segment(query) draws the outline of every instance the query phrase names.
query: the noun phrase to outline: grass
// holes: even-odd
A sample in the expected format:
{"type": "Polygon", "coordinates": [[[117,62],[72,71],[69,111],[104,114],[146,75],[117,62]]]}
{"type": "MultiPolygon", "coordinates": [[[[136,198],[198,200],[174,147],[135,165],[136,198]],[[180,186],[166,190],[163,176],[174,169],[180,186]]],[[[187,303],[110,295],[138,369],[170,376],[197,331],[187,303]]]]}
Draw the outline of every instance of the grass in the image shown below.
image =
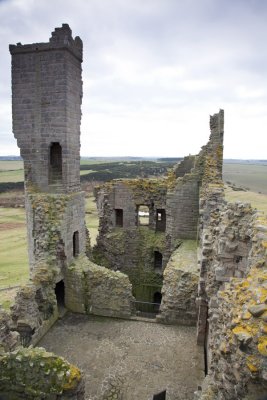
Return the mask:
{"type": "Polygon", "coordinates": [[[232,202],[240,201],[243,202],[247,202],[251,203],[252,207],[264,212],[267,216],[267,195],[265,194],[256,193],[251,191],[235,191],[230,188],[226,185],[225,192],[225,196],[227,201],[232,202]]]}
{"type": "MultiPolygon", "coordinates": [[[[25,209],[19,208],[0,208],[0,284],[0,288],[12,287],[26,283],[29,277],[29,269],[27,249],[27,237],[26,226],[25,209]]],[[[92,245],[96,244],[96,239],[98,232],[98,217],[96,205],[93,194],[91,194],[86,200],[85,206],[86,208],[86,224],[89,230],[92,245]]],[[[4,291],[0,291],[0,302],[5,309],[8,309],[13,302],[16,291],[14,290],[8,290],[4,291]]]]}
{"type": "Polygon", "coordinates": [[[24,175],[23,170],[5,170],[1,171],[0,169],[0,182],[6,183],[9,182],[23,182],[24,180],[24,175]]]}
{"type": "Polygon", "coordinates": [[[29,272],[27,248],[27,238],[25,216],[25,210],[16,208],[0,208],[0,252],[1,256],[0,261],[0,288],[18,285],[25,283],[29,276],[29,272]]]}

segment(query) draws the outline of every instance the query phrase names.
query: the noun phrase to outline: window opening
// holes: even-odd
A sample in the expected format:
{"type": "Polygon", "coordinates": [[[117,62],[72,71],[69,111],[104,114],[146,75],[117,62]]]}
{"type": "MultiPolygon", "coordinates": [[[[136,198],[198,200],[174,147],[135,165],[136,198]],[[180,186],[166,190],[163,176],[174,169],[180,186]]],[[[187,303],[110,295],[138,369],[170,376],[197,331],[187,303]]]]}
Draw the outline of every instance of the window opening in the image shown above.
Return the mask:
{"type": "Polygon", "coordinates": [[[123,209],[115,209],[115,225],[118,227],[123,227],[123,209]]]}
{"type": "Polygon", "coordinates": [[[53,142],[55,143],[51,143],[50,147],[49,162],[49,184],[53,184],[58,183],[62,181],[62,150],[61,145],[57,142],[53,142]]]}
{"type": "Polygon", "coordinates": [[[156,212],[156,230],[159,231],[165,231],[166,229],[166,214],[165,209],[157,209],[156,212]]]}
{"type": "Polygon", "coordinates": [[[73,234],[73,256],[76,257],[79,255],[79,232],[77,231],[76,230],[73,234]]]}
{"type": "Polygon", "coordinates": [[[138,225],[144,226],[148,226],[149,224],[149,207],[144,205],[140,205],[139,207],[138,205],[138,225]]]}
{"type": "Polygon", "coordinates": [[[160,274],[162,271],[162,254],[158,251],[154,251],[154,266],[155,272],[159,272],[160,274]]]}

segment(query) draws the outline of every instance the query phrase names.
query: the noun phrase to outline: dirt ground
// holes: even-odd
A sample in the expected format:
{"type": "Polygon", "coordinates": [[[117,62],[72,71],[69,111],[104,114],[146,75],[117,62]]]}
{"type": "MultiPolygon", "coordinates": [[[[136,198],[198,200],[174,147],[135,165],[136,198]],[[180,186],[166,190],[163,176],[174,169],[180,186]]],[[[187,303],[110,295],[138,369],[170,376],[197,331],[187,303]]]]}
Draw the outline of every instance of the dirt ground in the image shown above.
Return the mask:
{"type": "Polygon", "coordinates": [[[196,345],[196,328],[188,327],[167,326],[149,322],[132,321],[80,315],[68,313],[63,319],[59,320],[38,345],[66,358],[70,362],[80,367],[84,372],[86,383],[86,400],[118,399],[125,400],[151,400],[153,395],[167,389],[167,400],[192,400],[194,392],[203,377],[203,365],[202,352],[196,345]]]}

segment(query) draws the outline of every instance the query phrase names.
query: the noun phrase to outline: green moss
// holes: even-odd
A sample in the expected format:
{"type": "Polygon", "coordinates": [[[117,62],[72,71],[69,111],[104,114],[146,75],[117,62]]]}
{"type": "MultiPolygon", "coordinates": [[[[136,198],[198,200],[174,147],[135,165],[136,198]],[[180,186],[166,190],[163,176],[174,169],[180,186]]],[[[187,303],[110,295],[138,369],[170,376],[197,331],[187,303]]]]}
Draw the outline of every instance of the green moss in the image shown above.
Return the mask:
{"type": "Polygon", "coordinates": [[[76,387],[81,380],[81,373],[76,367],[70,364],[62,358],[47,352],[41,348],[20,348],[15,351],[10,353],[5,353],[0,359],[0,380],[1,392],[9,394],[20,397],[21,394],[28,399],[45,398],[50,395],[55,394],[60,394],[76,387]]]}

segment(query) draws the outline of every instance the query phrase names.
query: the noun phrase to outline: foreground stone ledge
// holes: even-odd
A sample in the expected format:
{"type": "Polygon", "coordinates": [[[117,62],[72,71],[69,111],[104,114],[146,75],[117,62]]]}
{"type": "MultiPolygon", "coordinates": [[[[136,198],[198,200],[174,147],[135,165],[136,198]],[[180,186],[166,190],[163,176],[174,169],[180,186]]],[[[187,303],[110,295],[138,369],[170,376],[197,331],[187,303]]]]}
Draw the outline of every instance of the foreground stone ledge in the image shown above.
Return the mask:
{"type": "Polygon", "coordinates": [[[0,358],[0,392],[5,400],[20,400],[51,399],[61,399],[84,400],[84,384],[81,372],[78,368],[70,364],[62,358],[46,351],[42,348],[31,348],[26,349],[21,347],[14,351],[3,354],[0,358]]]}

